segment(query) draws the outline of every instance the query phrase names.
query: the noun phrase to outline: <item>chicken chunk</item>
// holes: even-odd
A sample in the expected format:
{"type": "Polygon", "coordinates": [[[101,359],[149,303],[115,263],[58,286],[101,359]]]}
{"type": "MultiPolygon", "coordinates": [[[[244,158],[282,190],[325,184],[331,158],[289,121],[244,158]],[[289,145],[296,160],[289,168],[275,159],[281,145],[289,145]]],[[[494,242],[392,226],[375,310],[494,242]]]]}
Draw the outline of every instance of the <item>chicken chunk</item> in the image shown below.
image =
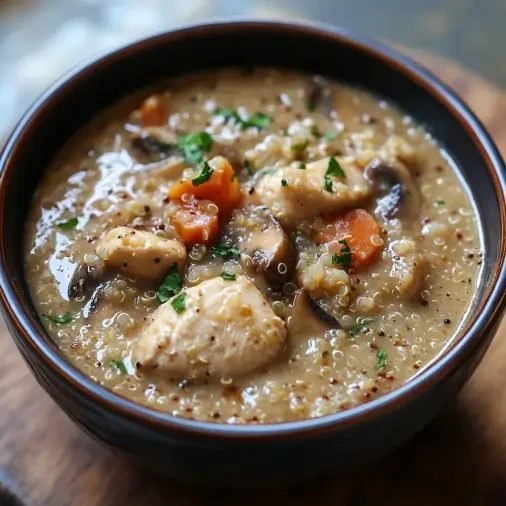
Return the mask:
{"type": "Polygon", "coordinates": [[[186,259],[186,249],[178,240],[163,239],[149,232],[141,231],[126,227],[117,227],[106,233],[100,240],[96,249],[97,255],[104,260],[106,266],[122,271],[131,276],[147,280],[154,281],[161,279],[172,265],[177,262],[181,268],[186,259]]]}
{"type": "Polygon", "coordinates": [[[284,322],[274,312],[257,287],[243,275],[230,282],[217,277],[185,290],[185,309],[178,314],[169,301],[158,308],[147,322],[134,348],[134,362],[139,370],[153,370],[159,375],[171,380],[210,381],[241,376],[267,364],[279,354],[284,347],[286,334],[284,322]]]}
{"type": "Polygon", "coordinates": [[[424,256],[417,251],[413,241],[406,239],[395,241],[391,244],[390,249],[393,255],[392,260],[392,267],[389,274],[393,289],[399,295],[408,299],[419,296],[423,288],[423,284],[426,272],[426,262],[424,256]]]}
{"type": "Polygon", "coordinates": [[[255,193],[262,203],[270,208],[274,216],[283,224],[314,217],[318,215],[337,212],[355,206],[371,194],[371,190],[361,171],[350,158],[337,158],[340,167],[344,170],[345,176],[331,175],[326,178],[330,157],[308,164],[304,170],[296,166],[290,166],[279,169],[272,173],[268,172],[261,177],[255,188],[255,193]]]}

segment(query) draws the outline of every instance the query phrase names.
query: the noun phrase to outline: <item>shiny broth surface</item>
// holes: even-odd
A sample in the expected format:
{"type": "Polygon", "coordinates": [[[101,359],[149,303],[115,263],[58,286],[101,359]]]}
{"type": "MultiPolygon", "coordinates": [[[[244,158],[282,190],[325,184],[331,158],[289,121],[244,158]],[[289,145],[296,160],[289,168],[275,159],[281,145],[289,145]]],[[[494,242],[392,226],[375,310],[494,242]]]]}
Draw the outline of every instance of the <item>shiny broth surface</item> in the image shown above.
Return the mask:
{"type": "Polygon", "coordinates": [[[423,128],[391,105],[366,92],[324,79],[281,69],[223,70],[176,79],[130,97],[111,107],[71,139],[48,169],[34,197],[25,233],[25,272],[34,303],[50,335],[72,363],[100,384],[134,401],[180,417],[232,424],[281,422],[322,416],[368,402],[402,385],[443,351],[459,328],[479,279],[482,252],[475,209],[448,156],[423,128]]]}

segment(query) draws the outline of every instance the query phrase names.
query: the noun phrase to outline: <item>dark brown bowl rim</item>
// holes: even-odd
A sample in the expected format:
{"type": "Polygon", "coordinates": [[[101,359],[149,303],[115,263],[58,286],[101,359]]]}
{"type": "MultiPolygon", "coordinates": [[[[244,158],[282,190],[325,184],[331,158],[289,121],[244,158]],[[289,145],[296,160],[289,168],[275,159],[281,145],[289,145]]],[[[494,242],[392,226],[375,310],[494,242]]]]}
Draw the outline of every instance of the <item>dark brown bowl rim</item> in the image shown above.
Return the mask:
{"type": "Polygon", "coordinates": [[[330,40],[336,44],[350,46],[371,56],[418,84],[428,94],[444,105],[463,127],[480,152],[491,176],[500,202],[501,228],[500,262],[495,266],[494,279],[480,303],[473,311],[473,318],[460,333],[461,337],[431,365],[414,378],[392,392],[370,402],[347,410],[318,418],[275,424],[245,425],[231,425],[183,419],[133,402],[99,385],[70,364],[52,345],[39,320],[30,313],[19,290],[6,267],[4,227],[5,213],[0,217],[0,300],[11,324],[41,360],[59,376],[103,408],[123,415],[149,426],[195,436],[253,440],[308,436],[339,430],[373,419],[418,397],[465,362],[478,344],[483,334],[492,327],[502,313],[506,289],[506,270],[505,261],[506,243],[505,166],[497,149],[482,124],[456,94],[429,72],[404,55],[372,39],[351,35],[344,30],[320,23],[290,22],[247,20],[217,20],[183,27],[129,44],[75,68],[52,85],[27,111],[10,136],[0,157],[0,203],[4,200],[15,164],[16,153],[23,148],[24,140],[62,93],[70,93],[83,76],[98,71],[110,62],[127,54],[137,54],[162,42],[169,42],[215,32],[268,30],[280,33],[292,33],[330,40]]]}

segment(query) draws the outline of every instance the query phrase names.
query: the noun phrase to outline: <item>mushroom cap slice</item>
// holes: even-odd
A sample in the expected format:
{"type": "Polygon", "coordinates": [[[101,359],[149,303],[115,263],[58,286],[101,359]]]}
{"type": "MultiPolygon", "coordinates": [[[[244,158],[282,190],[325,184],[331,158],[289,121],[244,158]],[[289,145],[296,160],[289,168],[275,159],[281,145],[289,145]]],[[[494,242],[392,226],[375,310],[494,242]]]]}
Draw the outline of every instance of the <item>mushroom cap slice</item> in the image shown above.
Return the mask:
{"type": "Polygon", "coordinates": [[[389,162],[388,163],[380,159],[375,159],[366,166],[364,172],[364,177],[371,183],[377,194],[383,194],[377,201],[377,205],[375,213],[386,220],[391,219],[396,217],[408,219],[413,219],[417,217],[420,211],[421,201],[420,195],[418,190],[407,167],[399,161],[389,162]]]}
{"type": "Polygon", "coordinates": [[[292,242],[278,221],[271,215],[263,210],[254,211],[245,214],[246,219],[251,219],[255,225],[238,234],[237,243],[240,250],[251,258],[251,262],[256,272],[263,274],[267,282],[273,286],[281,286],[292,278],[296,261],[296,252],[292,242]]]}

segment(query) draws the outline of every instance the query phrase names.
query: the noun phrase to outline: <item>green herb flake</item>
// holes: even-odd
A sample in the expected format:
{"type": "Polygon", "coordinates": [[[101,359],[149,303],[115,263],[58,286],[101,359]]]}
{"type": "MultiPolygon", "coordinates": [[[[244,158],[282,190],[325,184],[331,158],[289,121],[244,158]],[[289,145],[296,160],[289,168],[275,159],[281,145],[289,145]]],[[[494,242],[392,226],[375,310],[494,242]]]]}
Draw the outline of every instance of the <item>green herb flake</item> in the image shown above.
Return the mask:
{"type": "Polygon", "coordinates": [[[346,174],[337,161],[334,156],[331,156],[328,163],[328,167],[326,172],[324,176],[324,189],[329,192],[333,191],[331,176],[335,175],[339,177],[344,178],[346,174]]]}
{"type": "Polygon", "coordinates": [[[316,124],[312,124],[314,125],[311,125],[310,130],[311,134],[315,137],[320,137],[321,135],[321,133],[317,125],[316,124]]]}
{"type": "Polygon", "coordinates": [[[238,125],[243,129],[250,127],[262,128],[266,127],[272,123],[272,118],[264,113],[257,112],[252,116],[248,119],[243,119],[240,115],[236,110],[222,108],[218,108],[214,111],[214,115],[218,115],[222,116],[227,119],[231,119],[238,125]]]}
{"type": "Polygon", "coordinates": [[[310,100],[306,101],[306,108],[308,112],[314,112],[316,104],[312,101],[308,101],[310,100]]]}
{"type": "Polygon", "coordinates": [[[232,273],[224,272],[222,272],[221,275],[222,278],[227,281],[232,281],[236,280],[236,275],[232,273]]]}
{"type": "Polygon", "coordinates": [[[200,175],[193,179],[192,180],[192,185],[196,187],[206,182],[210,179],[212,174],[213,174],[214,170],[205,160],[200,166],[201,171],[200,175]]]}
{"type": "Polygon", "coordinates": [[[306,163],[302,162],[300,162],[298,166],[299,169],[304,170],[306,169],[306,163]]]}
{"type": "Polygon", "coordinates": [[[185,311],[186,307],[186,293],[183,292],[178,295],[172,299],[171,304],[177,314],[179,314],[185,311]]]}
{"type": "Polygon", "coordinates": [[[377,355],[378,361],[376,366],[376,370],[380,370],[384,368],[388,363],[388,359],[386,350],[382,348],[378,348],[377,353],[377,355]]]}
{"type": "Polygon", "coordinates": [[[116,368],[119,373],[124,375],[128,374],[128,372],[124,363],[122,359],[111,359],[110,363],[116,368]]]}
{"type": "Polygon", "coordinates": [[[181,136],[178,143],[178,148],[183,151],[186,161],[191,164],[199,163],[202,161],[204,152],[209,152],[211,149],[213,141],[212,136],[203,130],[202,132],[186,134],[181,136]]]}
{"type": "Polygon", "coordinates": [[[343,246],[340,251],[340,253],[334,254],[332,256],[332,264],[339,265],[344,268],[348,268],[351,264],[351,251],[348,244],[346,240],[341,240],[337,242],[343,246]]]}
{"type": "Polygon", "coordinates": [[[251,166],[251,163],[249,159],[245,159],[244,162],[244,167],[247,171],[249,175],[252,175],[253,173],[251,166]]]}
{"type": "Polygon", "coordinates": [[[368,329],[368,325],[374,322],[374,320],[370,318],[365,318],[359,323],[351,327],[348,331],[349,336],[353,338],[357,336],[358,334],[364,330],[368,329]]]}
{"type": "Polygon", "coordinates": [[[302,143],[292,144],[290,149],[295,152],[300,153],[304,151],[307,147],[309,144],[309,140],[307,139],[302,143]]]}
{"type": "Polygon", "coordinates": [[[177,264],[173,264],[170,268],[166,276],[158,288],[156,293],[159,300],[162,304],[168,301],[172,297],[181,291],[182,287],[182,279],[178,269],[177,264]]]}
{"type": "Polygon", "coordinates": [[[438,200],[437,202],[436,200],[436,204],[439,206],[442,206],[446,204],[446,201],[442,200],[438,200]]]}
{"type": "Polygon", "coordinates": [[[76,227],[78,223],[78,219],[76,216],[65,221],[58,223],[56,226],[62,230],[70,230],[76,227]]]}
{"type": "Polygon", "coordinates": [[[261,175],[272,175],[276,173],[278,169],[276,168],[271,168],[267,169],[263,169],[261,172],[261,175]]]}
{"type": "Polygon", "coordinates": [[[288,187],[288,183],[286,179],[283,178],[281,181],[282,188],[283,187],[285,188],[288,187]]]}
{"type": "Polygon", "coordinates": [[[265,114],[258,112],[257,111],[248,121],[247,119],[246,126],[252,127],[251,126],[259,128],[264,128],[270,125],[272,121],[271,117],[265,114]]]}
{"type": "Polygon", "coordinates": [[[240,252],[235,246],[224,243],[220,243],[212,247],[212,252],[213,256],[218,257],[227,258],[231,258],[239,256],[240,252]]]}
{"type": "Polygon", "coordinates": [[[46,314],[43,314],[43,316],[52,322],[56,324],[67,324],[72,321],[72,313],[68,312],[62,315],[56,315],[54,316],[46,314]]]}
{"type": "Polygon", "coordinates": [[[334,131],[329,131],[323,135],[324,139],[328,141],[332,141],[332,140],[336,139],[339,134],[338,132],[334,131]]]}

